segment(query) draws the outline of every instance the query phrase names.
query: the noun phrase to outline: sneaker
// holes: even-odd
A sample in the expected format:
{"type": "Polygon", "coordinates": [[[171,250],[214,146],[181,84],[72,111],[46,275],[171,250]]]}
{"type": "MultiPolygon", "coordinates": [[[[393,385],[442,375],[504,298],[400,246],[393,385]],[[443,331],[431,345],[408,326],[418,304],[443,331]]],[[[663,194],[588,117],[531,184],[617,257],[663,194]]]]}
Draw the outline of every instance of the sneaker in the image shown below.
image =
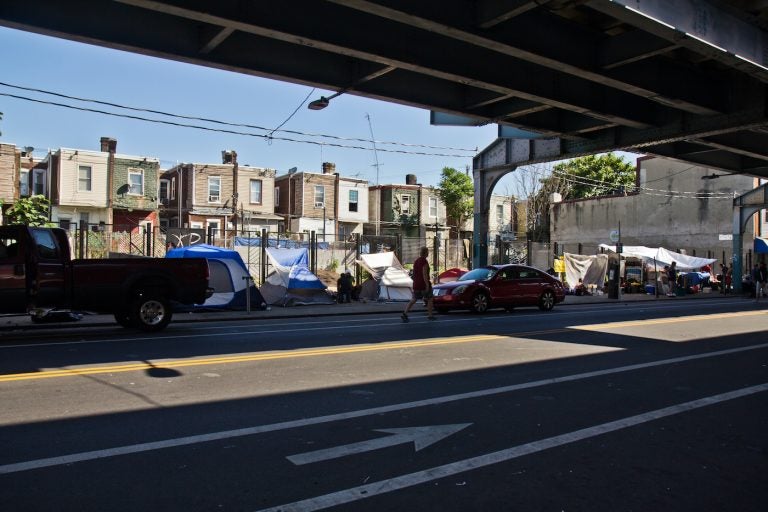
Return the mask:
{"type": "Polygon", "coordinates": [[[409,322],[409,318],[407,314],[403,313],[401,316],[402,321],[405,323],[409,322]]]}

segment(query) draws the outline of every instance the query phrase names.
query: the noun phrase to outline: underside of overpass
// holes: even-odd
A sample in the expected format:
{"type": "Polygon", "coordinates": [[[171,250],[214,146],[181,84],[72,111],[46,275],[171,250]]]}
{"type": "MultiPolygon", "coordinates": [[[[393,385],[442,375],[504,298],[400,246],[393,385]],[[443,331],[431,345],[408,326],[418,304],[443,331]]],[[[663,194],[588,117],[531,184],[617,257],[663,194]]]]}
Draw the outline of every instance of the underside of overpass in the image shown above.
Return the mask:
{"type": "Polygon", "coordinates": [[[338,94],[353,94],[432,110],[434,122],[470,125],[499,124],[499,138],[474,158],[476,265],[487,260],[488,200],[499,177],[522,165],[614,150],[627,150],[676,159],[726,171],[768,178],[768,121],[766,99],[768,76],[768,0],[296,0],[268,1],[216,0],[5,0],[0,3],[0,25],[145,54],[328,89],[338,94]]]}

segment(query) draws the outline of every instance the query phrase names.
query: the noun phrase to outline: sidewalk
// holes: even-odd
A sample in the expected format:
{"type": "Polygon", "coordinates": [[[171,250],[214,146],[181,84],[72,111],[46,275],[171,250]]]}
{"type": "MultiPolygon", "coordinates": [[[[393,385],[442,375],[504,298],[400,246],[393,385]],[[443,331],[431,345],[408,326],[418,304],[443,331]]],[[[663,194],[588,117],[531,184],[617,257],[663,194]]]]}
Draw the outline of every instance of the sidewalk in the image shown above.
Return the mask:
{"type": "MultiPolygon", "coordinates": [[[[273,307],[269,310],[239,311],[219,311],[215,310],[188,312],[178,312],[174,314],[173,323],[200,322],[230,320],[264,320],[271,319],[383,314],[402,314],[405,302],[356,302],[346,304],[320,305],[288,307],[273,307]]],[[[33,323],[28,315],[0,316],[0,331],[35,330],[70,328],[117,326],[111,315],[86,314],[78,321],[33,323]]],[[[656,296],[645,294],[622,294],[620,299],[609,299],[607,295],[585,296],[566,295],[564,302],[554,306],[556,308],[578,305],[608,303],[612,304],[660,301],[699,300],[722,298],[742,298],[742,295],[724,295],[716,293],[700,293],[676,297],[656,296]]],[[[426,310],[419,302],[412,311],[416,313],[426,310]]]]}

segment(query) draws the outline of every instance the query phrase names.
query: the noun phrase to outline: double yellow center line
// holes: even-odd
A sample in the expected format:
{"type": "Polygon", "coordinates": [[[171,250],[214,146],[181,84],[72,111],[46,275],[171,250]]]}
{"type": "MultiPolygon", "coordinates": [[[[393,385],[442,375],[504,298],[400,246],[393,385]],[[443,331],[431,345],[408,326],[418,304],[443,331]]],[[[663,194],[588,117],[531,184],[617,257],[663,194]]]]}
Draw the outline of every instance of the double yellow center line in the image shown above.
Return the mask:
{"type": "Polygon", "coordinates": [[[503,339],[505,335],[475,335],[400,342],[386,342],[352,346],[259,353],[235,356],[228,356],[209,358],[145,362],[106,366],[74,368],[12,374],[0,375],[0,382],[5,382],[51,378],[127,372],[147,370],[159,368],[175,368],[234,363],[288,359],[304,357],[320,356],[416,348],[465,343],[491,341],[503,339]]]}

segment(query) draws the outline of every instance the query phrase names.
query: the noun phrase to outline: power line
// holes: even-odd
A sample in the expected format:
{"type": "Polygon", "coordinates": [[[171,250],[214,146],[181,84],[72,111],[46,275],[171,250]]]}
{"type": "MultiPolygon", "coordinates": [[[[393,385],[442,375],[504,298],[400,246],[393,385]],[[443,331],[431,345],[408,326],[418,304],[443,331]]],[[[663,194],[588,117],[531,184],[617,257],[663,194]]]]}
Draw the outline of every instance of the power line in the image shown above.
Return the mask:
{"type": "MultiPolygon", "coordinates": [[[[355,149],[369,151],[369,147],[348,145],[309,140],[294,139],[286,137],[276,137],[268,135],[252,133],[220,128],[216,128],[145,117],[127,114],[123,114],[77,106],[37,99],[6,93],[0,93],[1,96],[48,105],[79,111],[147,122],[214,132],[273,140],[279,140],[289,142],[335,147],[345,149],[355,149]]],[[[378,149],[383,152],[424,156],[437,156],[455,158],[472,158],[467,155],[400,150],[394,149],[378,149]]]]}
{"type": "MultiPolygon", "coordinates": [[[[194,121],[198,121],[232,127],[254,129],[269,132],[268,136],[275,132],[311,137],[326,138],[336,140],[354,142],[372,142],[368,139],[349,138],[325,134],[310,133],[293,130],[279,130],[298,110],[301,106],[284,122],[275,129],[243,123],[236,123],[207,118],[179,114],[138,107],[133,107],[105,101],[79,97],[41,89],[16,85],[0,81],[0,86],[44,94],[66,99],[112,107],[137,112],[142,112],[160,115],[173,118],[194,121]]],[[[390,141],[374,141],[383,145],[393,145],[407,147],[476,153],[478,148],[471,149],[415,144],[390,141]]],[[[40,100],[34,100],[8,94],[2,95],[30,101],[47,102],[40,100]]],[[[103,112],[83,108],[83,110],[101,113],[103,112]]],[[[453,156],[438,154],[434,156],[453,156]]],[[[79,109],[77,106],[69,108],[79,109]]],[[[276,139],[280,140],[291,140],[289,139],[276,139]]],[[[59,104],[49,103],[55,105],[59,104]]]]}
{"type": "Polygon", "coordinates": [[[314,92],[316,88],[312,88],[311,90],[304,99],[288,117],[279,125],[276,128],[269,132],[268,136],[271,136],[274,132],[279,130],[283,126],[291,119],[306,102],[309,98],[314,92]]]}

